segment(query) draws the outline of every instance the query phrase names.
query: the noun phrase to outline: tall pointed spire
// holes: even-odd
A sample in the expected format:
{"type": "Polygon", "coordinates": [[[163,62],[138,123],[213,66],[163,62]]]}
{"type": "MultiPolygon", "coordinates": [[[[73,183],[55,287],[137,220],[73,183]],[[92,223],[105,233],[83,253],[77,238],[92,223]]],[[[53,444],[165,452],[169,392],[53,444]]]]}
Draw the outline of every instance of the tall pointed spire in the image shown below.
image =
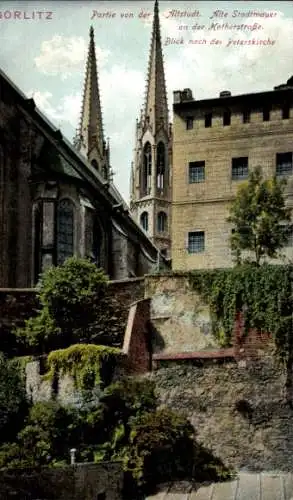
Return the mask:
{"type": "Polygon", "coordinates": [[[148,66],[148,72],[145,103],[139,119],[136,122],[136,129],[134,155],[134,159],[131,169],[131,178],[130,211],[134,219],[140,224],[157,247],[165,256],[170,257],[171,253],[171,236],[170,232],[172,204],[171,174],[172,162],[172,135],[168,120],[167,94],[166,89],[160,29],[158,0],[155,0],[150,50],[148,66]]]}
{"type": "Polygon", "coordinates": [[[94,33],[93,27],[91,25],[89,34],[90,38],[86,66],[86,73],[83,96],[80,126],[77,136],[77,141],[78,147],[83,154],[88,158],[91,156],[91,152],[96,148],[99,155],[103,157],[105,145],[103,130],[102,115],[100,99],[98,76],[95,50],[94,33]]]}
{"type": "Polygon", "coordinates": [[[144,113],[145,122],[149,122],[154,134],[161,126],[167,129],[168,127],[168,108],[163,59],[160,28],[158,0],[155,0],[151,43],[148,68],[147,84],[146,99],[144,113]]]}

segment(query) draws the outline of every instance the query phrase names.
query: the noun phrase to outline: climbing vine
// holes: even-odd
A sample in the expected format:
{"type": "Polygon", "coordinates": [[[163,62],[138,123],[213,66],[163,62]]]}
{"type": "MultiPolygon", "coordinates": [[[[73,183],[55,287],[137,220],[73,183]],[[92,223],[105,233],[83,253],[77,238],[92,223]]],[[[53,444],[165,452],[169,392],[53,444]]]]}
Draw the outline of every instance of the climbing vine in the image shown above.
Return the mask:
{"type": "Polygon", "coordinates": [[[96,385],[104,384],[109,372],[112,372],[118,359],[121,355],[121,351],[116,348],[99,345],[89,344],[76,344],[64,349],[50,352],[47,361],[48,371],[45,377],[52,380],[56,377],[61,377],[65,375],[69,375],[73,378],[77,389],[86,390],[92,389],[96,385]],[[102,369],[106,367],[106,372],[102,369]]]}
{"type": "Polygon", "coordinates": [[[245,332],[254,327],[260,332],[270,333],[274,338],[278,354],[285,360],[293,348],[293,298],[292,294],[293,286],[293,265],[282,266],[265,264],[259,267],[252,264],[246,264],[229,269],[215,270],[197,270],[190,273],[189,278],[192,286],[209,304],[213,318],[213,328],[215,337],[224,345],[230,345],[237,312],[242,311],[244,316],[244,324],[245,332]]]}

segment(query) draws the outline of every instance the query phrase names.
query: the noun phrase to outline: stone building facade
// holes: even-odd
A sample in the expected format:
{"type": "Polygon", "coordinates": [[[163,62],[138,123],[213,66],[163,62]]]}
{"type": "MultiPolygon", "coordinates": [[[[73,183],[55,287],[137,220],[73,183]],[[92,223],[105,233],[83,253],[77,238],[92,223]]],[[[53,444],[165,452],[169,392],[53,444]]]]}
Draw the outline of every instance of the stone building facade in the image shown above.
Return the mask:
{"type": "MultiPolygon", "coordinates": [[[[30,287],[35,284],[41,271],[52,265],[60,264],[71,255],[87,257],[105,270],[111,279],[121,279],[144,275],[156,267],[158,260],[158,250],[131,216],[127,206],[112,182],[109,160],[109,147],[104,140],[93,29],[91,27],[80,128],[73,147],[37,108],[33,100],[27,98],[0,70],[0,287],[19,288],[30,287]]],[[[160,266],[166,266],[165,258],[160,258],[160,266]]]]}
{"type": "MultiPolygon", "coordinates": [[[[239,184],[248,177],[248,172],[257,166],[261,166],[265,177],[286,177],[288,181],[286,192],[288,206],[293,206],[293,166],[292,159],[293,119],[293,81],[292,77],[286,84],[275,87],[273,91],[233,96],[227,91],[221,92],[219,98],[196,101],[193,97],[190,89],[174,92],[173,182],[172,229],[172,268],[180,270],[198,268],[208,268],[231,267],[232,257],[229,246],[229,238],[233,228],[226,222],[231,202],[235,196],[239,184]]],[[[285,257],[293,259],[293,241],[291,237],[284,251],[285,257]]]]}
{"type": "Polygon", "coordinates": [[[146,98],[140,118],[136,123],[136,133],[134,155],[134,159],[131,170],[130,205],[131,212],[134,218],[138,222],[154,244],[159,248],[163,256],[170,258],[171,254],[171,199],[172,195],[171,186],[172,140],[172,132],[169,119],[160,30],[158,1],[155,2],[150,52],[148,68],[146,98]]]}

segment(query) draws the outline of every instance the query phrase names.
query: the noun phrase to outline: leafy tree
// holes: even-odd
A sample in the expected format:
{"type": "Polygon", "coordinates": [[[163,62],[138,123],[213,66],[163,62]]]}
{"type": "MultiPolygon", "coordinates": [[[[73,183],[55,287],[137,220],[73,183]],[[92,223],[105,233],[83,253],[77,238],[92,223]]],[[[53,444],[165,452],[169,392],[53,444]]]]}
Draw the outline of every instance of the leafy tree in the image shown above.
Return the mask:
{"type": "Polygon", "coordinates": [[[258,266],[264,257],[273,258],[278,257],[278,251],[282,249],[288,240],[291,218],[291,210],[285,206],[284,189],[286,182],[285,180],[280,180],[275,177],[271,179],[263,179],[261,168],[257,167],[254,171],[250,172],[248,180],[240,186],[235,200],[230,209],[230,215],[226,221],[234,225],[234,231],[231,237],[231,248],[234,254],[237,263],[241,263],[241,255],[243,251],[247,250],[252,252],[254,256],[254,261],[258,266]]]}
{"type": "Polygon", "coordinates": [[[6,359],[2,353],[0,353],[0,430],[1,442],[14,436],[17,432],[24,420],[28,407],[26,396],[25,384],[20,372],[17,368],[17,366],[6,359]]]}
{"type": "Polygon", "coordinates": [[[49,268],[42,274],[38,286],[38,297],[42,307],[38,315],[26,321],[24,327],[17,330],[16,334],[21,342],[25,342],[29,347],[29,352],[40,354],[54,350],[67,347],[72,344],[79,343],[93,343],[119,346],[122,341],[126,320],[126,308],[111,295],[108,288],[108,279],[104,272],[86,259],[72,257],[65,261],[62,266],[49,268]]]}

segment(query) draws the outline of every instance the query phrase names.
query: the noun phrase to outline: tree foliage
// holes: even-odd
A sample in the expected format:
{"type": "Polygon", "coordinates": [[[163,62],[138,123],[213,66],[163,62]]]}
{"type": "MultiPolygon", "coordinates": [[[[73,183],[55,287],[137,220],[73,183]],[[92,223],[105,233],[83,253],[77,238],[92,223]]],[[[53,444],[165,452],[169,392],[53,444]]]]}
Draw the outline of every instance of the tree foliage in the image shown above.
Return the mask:
{"type": "Polygon", "coordinates": [[[16,365],[16,364],[6,359],[2,353],[0,353],[0,437],[0,442],[8,438],[13,435],[15,431],[22,423],[27,410],[27,406],[25,384],[20,371],[16,365]]]}
{"type": "Polygon", "coordinates": [[[291,210],[285,206],[284,189],[286,182],[275,177],[271,179],[263,179],[262,173],[260,167],[250,172],[248,181],[240,185],[236,198],[230,209],[230,215],[227,220],[233,225],[234,231],[230,239],[232,251],[235,257],[237,263],[241,263],[243,251],[250,251],[256,264],[259,265],[263,258],[274,258],[278,257],[278,252],[283,248],[287,241],[290,228],[290,219],[291,210]]]}
{"type": "Polygon", "coordinates": [[[37,355],[64,348],[76,343],[87,343],[106,344],[120,347],[123,337],[127,313],[123,304],[119,303],[110,293],[108,287],[108,279],[103,271],[87,260],[71,257],[62,266],[49,268],[42,274],[37,288],[41,309],[38,315],[26,321],[24,327],[18,329],[16,333],[19,339],[28,346],[28,351],[37,355]]]}
{"type": "Polygon", "coordinates": [[[196,480],[221,479],[230,474],[229,470],[206,450],[196,444],[194,429],[187,419],[167,409],[158,409],[158,404],[153,383],[147,380],[138,380],[131,378],[126,378],[107,387],[100,398],[90,404],[85,400],[81,406],[62,406],[56,401],[35,403],[31,408],[23,427],[11,441],[0,446],[0,468],[31,467],[64,465],[69,462],[69,452],[72,447],[77,449],[76,458],[78,462],[120,461],[123,465],[126,475],[127,498],[136,498],[135,493],[137,489],[152,486],[163,480],[171,481],[177,478],[192,478],[195,473],[196,480]]]}

